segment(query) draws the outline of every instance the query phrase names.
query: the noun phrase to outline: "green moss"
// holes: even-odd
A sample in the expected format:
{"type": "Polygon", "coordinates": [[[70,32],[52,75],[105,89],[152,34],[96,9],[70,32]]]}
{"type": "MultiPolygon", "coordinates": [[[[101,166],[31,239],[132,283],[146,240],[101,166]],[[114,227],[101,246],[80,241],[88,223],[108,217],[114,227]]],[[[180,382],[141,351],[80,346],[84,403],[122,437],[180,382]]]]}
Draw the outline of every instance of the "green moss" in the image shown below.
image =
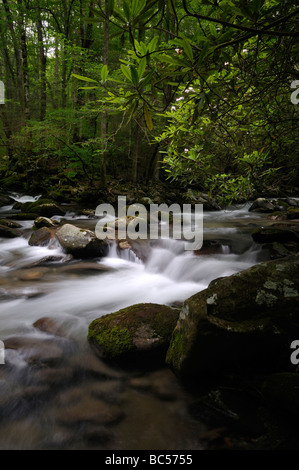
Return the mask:
{"type": "Polygon", "coordinates": [[[105,351],[105,355],[111,358],[117,357],[129,351],[134,348],[134,347],[131,335],[127,328],[120,328],[115,326],[111,329],[105,326],[99,328],[97,321],[95,321],[90,325],[88,335],[88,339],[96,342],[99,347],[105,351]]]}

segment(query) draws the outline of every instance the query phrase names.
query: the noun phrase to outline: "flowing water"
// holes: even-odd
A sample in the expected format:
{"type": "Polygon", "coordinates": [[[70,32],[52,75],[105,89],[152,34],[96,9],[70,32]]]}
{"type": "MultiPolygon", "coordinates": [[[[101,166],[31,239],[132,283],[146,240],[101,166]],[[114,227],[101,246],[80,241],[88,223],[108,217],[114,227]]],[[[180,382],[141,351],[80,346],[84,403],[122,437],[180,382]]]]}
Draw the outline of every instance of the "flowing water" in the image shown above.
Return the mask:
{"type": "MultiPolygon", "coordinates": [[[[188,411],[189,395],[168,369],[144,373],[120,370],[97,359],[89,348],[87,336],[89,322],[100,316],[140,302],[179,305],[190,296],[207,287],[211,280],[238,272],[262,260],[260,248],[254,245],[250,234],[255,227],[268,222],[261,215],[248,212],[248,204],[228,211],[204,213],[204,241],[217,240],[211,251],[196,254],[185,250],[182,240],[162,240],[152,245],[143,261],[130,250],[120,250],[113,244],[107,257],[83,262],[71,262],[59,246],[38,247],[28,246],[33,221],[22,221],[23,236],[15,239],[0,238],[0,337],[5,347],[5,364],[0,364],[0,449],[45,449],[49,448],[76,449],[113,449],[118,450],[141,449],[202,449],[200,437],[206,427],[191,417],[188,411]],[[46,317],[50,327],[37,326],[35,322],[46,317]]],[[[94,228],[96,221],[69,212],[65,218],[79,226],[94,228]]],[[[14,194],[14,199],[23,202],[38,199],[14,194]]],[[[0,219],[13,208],[8,206],[0,208],[0,219]]]]}

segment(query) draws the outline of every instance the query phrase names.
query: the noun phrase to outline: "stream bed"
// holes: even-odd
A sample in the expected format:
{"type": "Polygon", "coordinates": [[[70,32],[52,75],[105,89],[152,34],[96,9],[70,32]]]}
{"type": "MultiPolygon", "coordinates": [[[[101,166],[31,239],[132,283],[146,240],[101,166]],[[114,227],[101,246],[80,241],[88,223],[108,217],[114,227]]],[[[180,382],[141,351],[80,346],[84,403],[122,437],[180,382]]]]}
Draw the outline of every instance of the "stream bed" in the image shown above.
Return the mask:
{"type": "MultiPolygon", "coordinates": [[[[88,326],[91,321],[103,315],[137,303],[146,302],[180,306],[184,300],[207,287],[213,279],[233,274],[264,260],[264,254],[252,240],[251,233],[254,228],[270,223],[265,215],[248,212],[249,204],[224,211],[203,213],[204,240],[218,242],[208,250],[196,254],[185,250],[182,240],[163,240],[151,246],[144,260],[128,249],[120,250],[113,243],[106,258],[71,261],[58,244],[45,247],[29,246],[28,241],[34,221],[22,221],[23,235],[15,239],[0,238],[0,337],[5,347],[5,364],[0,364],[0,449],[85,449],[108,450],[200,450],[205,448],[205,436],[208,430],[207,426],[193,417],[189,406],[194,397],[167,368],[144,372],[136,370],[122,370],[105,363],[95,356],[87,341],[88,326]]],[[[97,220],[69,212],[64,219],[78,226],[94,229],[97,220]]],[[[30,196],[14,195],[16,201],[33,200],[30,196]]],[[[0,208],[0,219],[12,208],[8,206],[0,208]]]]}

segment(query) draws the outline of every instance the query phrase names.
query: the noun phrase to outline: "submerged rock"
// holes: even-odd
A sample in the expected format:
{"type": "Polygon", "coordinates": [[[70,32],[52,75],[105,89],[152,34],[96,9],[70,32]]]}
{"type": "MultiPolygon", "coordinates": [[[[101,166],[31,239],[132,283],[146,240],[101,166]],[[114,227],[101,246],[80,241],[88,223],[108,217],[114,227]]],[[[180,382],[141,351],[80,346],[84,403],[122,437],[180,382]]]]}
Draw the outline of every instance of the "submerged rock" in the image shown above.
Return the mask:
{"type": "Polygon", "coordinates": [[[299,324],[298,312],[299,290],[299,255],[290,258],[262,263],[239,273],[212,281],[208,287],[184,302],[167,354],[167,363],[179,377],[196,376],[203,372],[214,372],[235,367],[248,368],[256,370],[275,367],[279,364],[289,365],[289,345],[299,324]]]}
{"type": "Polygon", "coordinates": [[[73,225],[69,224],[65,224],[56,231],[56,236],[60,244],[65,250],[68,253],[72,255],[76,258],[88,258],[101,257],[106,255],[108,251],[108,245],[106,241],[98,239],[95,234],[95,233],[89,230],[81,229],[73,225]]]}
{"type": "Polygon", "coordinates": [[[178,310],[161,304],[138,304],[101,317],[95,320],[89,325],[88,338],[90,342],[102,358],[122,363],[129,362],[144,364],[148,361],[152,364],[158,362],[164,365],[165,359],[165,354],[168,347],[172,332],[176,324],[178,317],[178,310]]]}

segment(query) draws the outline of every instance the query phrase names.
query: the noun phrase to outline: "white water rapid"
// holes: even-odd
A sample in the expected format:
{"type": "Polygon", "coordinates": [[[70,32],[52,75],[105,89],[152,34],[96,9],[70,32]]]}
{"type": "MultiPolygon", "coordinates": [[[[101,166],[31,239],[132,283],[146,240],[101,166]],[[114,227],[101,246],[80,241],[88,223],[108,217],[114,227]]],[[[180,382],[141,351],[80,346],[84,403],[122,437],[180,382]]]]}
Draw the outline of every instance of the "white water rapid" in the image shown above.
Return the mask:
{"type": "MultiPolygon", "coordinates": [[[[65,349],[65,353],[70,360],[74,351],[79,360],[88,348],[87,335],[89,322],[100,316],[137,303],[146,302],[173,305],[178,305],[190,296],[203,289],[215,278],[227,276],[247,268],[259,261],[260,249],[253,244],[250,233],[260,222],[260,215],[248,213],[248,205],[229,211],[204,213],[204,240],[219,240],[216,249],[204,254],[184,250],[184,243],[179,240],[164,240],[152,247],[146,261],[141,261],[130,249],[118,250],[113,244],[107,257],[83,262],[70,262],[59,246],[39,247],[29,246],[28,241],[33,221],[20,221],[24,229],[23,237],[11,239],[0,238],[0,338],[5,344],[15,338],[21,338],[27,347],[23,349],[11,346],[5,350],[5,366],[0,364],[0,416],[4,420],[0,426],[0,448],[9,449],[64,448],[86,448],[86,435],[90,436],[91,430],[84,428],[85,435],[69,435],[69,440],[61,437],[61,428],[57,425],[61,416],[56,417],[57,411],[56,401],[66,386],[63,379],[58,384],[53,376],[41,385],[49,387],[44,393],[31,386],[40,387],[41,371],[34,363],[28,363],[28,340],[34,345],[43,339],[65,347],[65,340],[35,328],[33,324],[41,318],[48,317],[64,330],[75,345],[65,349]],[[9,400],[9,393],[15,399],[9,400]]],[[[140,413],[148,413],[148,401],[128,390],[125,396],[127,401],[126,410],[130,410],[131,422],[125,420],[115,429],[116,437],[112,444],[124,449],[133,448],[139,443],[145,447],[166,448],[170,445],[181,446],[187,443],[176,442],[178,438],[174,431],[166,438],[164,434],[156,429],[150,437],[148,433],[140,437],[144,431],[138,430],[140,413]]],[[[173,429],[182,426],[180,439],[185,439],[192,448],[199,445],[193,442],[193,430],[181,409],[181,398],[176,401],[178,409],[169,407],[150,397],[152,419],[157,420],[159,416],[170,423],[173,429]]],[[[28,196],[14,195],[14,200],[24,202],[38,199],[28,196]]],[[[0,219],[12,206],[1,207],[0,219]]],[[[66,218],[76,222],[75,214],[68,214],[66,218]]],[[[85,388],[85,382],[80,383],[75,386],[85,388]]],[[[77,222],[86,222],[83,217],[77,222]]],[[[95,448],[103,448],[97,444],[95,448]]]]}

